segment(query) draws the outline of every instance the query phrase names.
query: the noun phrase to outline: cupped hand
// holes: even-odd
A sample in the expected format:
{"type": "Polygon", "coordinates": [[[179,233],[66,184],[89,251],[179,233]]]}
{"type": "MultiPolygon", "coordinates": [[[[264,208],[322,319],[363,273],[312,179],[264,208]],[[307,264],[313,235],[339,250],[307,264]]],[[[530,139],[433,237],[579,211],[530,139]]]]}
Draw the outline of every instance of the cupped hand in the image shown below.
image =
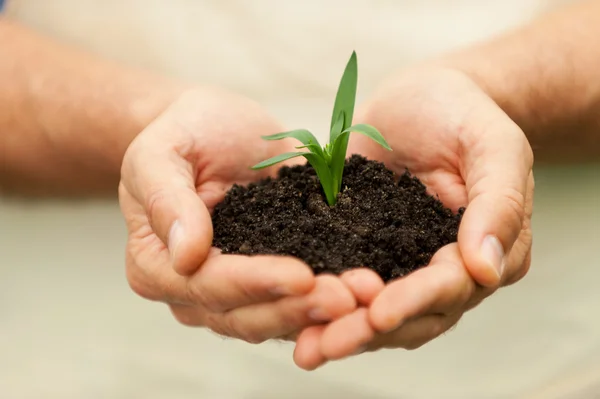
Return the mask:
{"type": "Polygon", "coordinates": [[[357,310],[325,326],[308,327],[298,338],[295,354],[296,362],[305,369],[314,369],[328,361],[382,348],[417,348],[445,332],[458,322],[462,315],[500,287],[514,283],[523,277],[529,269],[532,240],[531,221],[534,184],[532,170],[533,154],[525,135],[486,93],[463,73],[438,67],[400,74],[390,79],[357,114],[358,122],[372,124],[380,130],[393,149],[390,153],[359,134],[352,137],[349,153],[359,153],[371,159],[380,160],[397,173],[401,173],[407,168],[424,182],[430,193],[437,195],[444,204],[454,210],[466,206],[458,235],[458,242],[444,247],[437,252],[428,266],[386,285],[374,273],[364,269],[352,270],[341,278],[354,293],[360,305],[357,310]]]}
{"type": "Polygon", "coordinates": [[[248,167],[287,150],[288,142],[265,142],[260,136],[282,131],[281,126],[253,101],[215,89],[198,89],[187,92],[139,135],[129,147],[124,158],[119,193],[121,209],[128,229],[126,260],[127,278],[133,290],[144,298],[167,303],[177,320],[186,325],[207,327],[220,334],[255,343],[274,338],[294,338],[302,328],[350,313],[356,306],[354,296],[340,280],[331,276],[315,276],[307,265],[289,257],[224,255],[211,246],[213,237],[211,211],[234,183],[245,184],[265,176],[274,170],[253,171],[248,167]]]}

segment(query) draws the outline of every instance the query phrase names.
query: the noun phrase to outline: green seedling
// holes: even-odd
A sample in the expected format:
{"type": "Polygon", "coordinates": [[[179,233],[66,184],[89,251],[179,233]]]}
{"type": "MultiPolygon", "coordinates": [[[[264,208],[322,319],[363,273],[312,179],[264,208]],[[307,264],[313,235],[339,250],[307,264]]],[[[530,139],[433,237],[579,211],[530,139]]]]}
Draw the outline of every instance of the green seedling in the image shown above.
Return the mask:
{"type": "Polygon", "coordinates": [[[295,147],[299,149],[306,149],[306,151],[290,152],[281,154],[257,164],[252,169],[262,169],[292,158],[304,156],[316,172],[322,186],[328,204],[333,207],[336,203],[338,194],[341,189],[342,179],[350,132],[362,133],[387,149],[392,150],[381,134],[375,127],[365,124],[351,125],[354,111],[357,85],[357,61],[356,52],[353,52],[347,64],[338,88],[331,120],[329,143],[322,147],[314,135],[306,129],[300,129],[261,137],[266,140],[280,140],[286,138],[295,138],[304,145],[295,147]]]}

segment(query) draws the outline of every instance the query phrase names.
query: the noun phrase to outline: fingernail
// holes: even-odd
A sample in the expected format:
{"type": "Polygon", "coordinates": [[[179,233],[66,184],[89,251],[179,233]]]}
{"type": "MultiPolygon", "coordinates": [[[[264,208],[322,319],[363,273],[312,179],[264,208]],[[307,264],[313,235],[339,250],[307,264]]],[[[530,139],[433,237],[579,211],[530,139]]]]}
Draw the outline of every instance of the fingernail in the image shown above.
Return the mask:
{"type": "Polygon", "coordinates": [[[319,308],[316,308],[309,311],[308,316],[312,319],[316,321],[329,321],[330,319],[329,315],[323,309],[319,308]]]}
{"type": "Polygon", "coordinates": [[[499,276],[503,276],[504,266],[504,250],[499,240],[494,236],[489,235],[484,238],[481,249],[481,253],[484,258],[493,269],[497,272],[499,276]]]}
{"type": "Polygon", "coordinates": [[[174,260],[176,254],[177,248],[183,238],[183,230],[179,221],[177,219],[172,225],[169,232],[168,243],[168,247],[172,260],[174,260]]]}

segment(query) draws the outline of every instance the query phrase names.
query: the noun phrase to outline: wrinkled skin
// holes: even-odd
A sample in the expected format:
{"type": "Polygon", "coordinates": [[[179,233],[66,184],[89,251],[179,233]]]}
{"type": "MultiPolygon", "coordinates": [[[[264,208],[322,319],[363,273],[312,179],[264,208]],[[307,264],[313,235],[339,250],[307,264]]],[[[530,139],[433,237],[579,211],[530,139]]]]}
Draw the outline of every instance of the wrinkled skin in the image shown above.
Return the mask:
{"type": "Polygon", "coordinates": [[[287,141],[267,142],[259,136],[282,131],[282,127],[259,106],[247,99],[215,89],[198,89],[186,93],[140,134],[127,150],[122,167],[122,178],[119,189],[120,203],[129,234],[126,253],[127,279],[135,292],[145,298],[166,303],[177,320],[186,325],[207,327],[220,334],[254,343],[274,338],[294,339],[303,328],[341,317],[356,309],[356,301],[349,289],[339,278],[331,276],[315,277],[309,267],[298,260],[285,257],[263,256],[249,257],[223,254],[211,247],[213,234],[210,213],[233,183],[245,184],[274,172],[276,167],[258,172],[248,169],[251,165],[292,148],[295,143],[287,141]]]}
{"type": "Polygon", "coordinates": [[[120,201],[129,234],[127,249],[127,279],[135,292],[146,298],[167,303],[177,320],[186,325],[207,327],[220,334],[255,343],[274,338],[297,339],[294,359],[299,367],[310,370],[336,359],[382,348],[417,348],[453,327],[464,314],[500,287],[514,283],[528,272],[532,239],[530,225],[533,198],[532,151],[523,133],[482,90],[463,74],[445,68],[404,73],[391,79],[358,111],[354,122],[372,124],[381,131],[395,151],[389,153],[362,135],[352,135],[349,151],[382,161],[399,174],[408,166],[452,210],[467,206],[457,242],[440,249],[428,267],[385,285],[376,274],[366,269],[351,270],[340,277],[313,275],[307,265],[288,257],[223,255],[211,248],[212,236],[210,212],[234,182],[244,184],[276,170],[248,171],[248,166],[293,148],[294,140],[264,142],[259,136],[284,130],[255,103],[230,94],[208,89],[192,90],[176,102],[132,143],[123,161],[120,201]]]}
{"type": "Polygon", "coordinates": [[[370,123],[379,129],[394,150],[390,153],[362,135],[353,135],[349,150],[383,162],[398,174],[407,168],[424,182],[431,193],[437,194],[444,204],[455,211],[462,206],[467,206],[459,232],[458,243],[447,245],[436,253],[429,266],[385,285],[376,274],[363,268],[348,272],[341,278],[352,291],[360,307],[356,311],[326,325],[308,327],[299,335],[294,356],[297,364],[304,369],[314,369],[329,361],[383,348],[415,349],[444,333],[457,323],[464,313],[477,305],[498,288],[519,281],[529,270],[532,243],[531,222],[534,183],[532,171],[533,157],[529,143],[521,130],[475,83],[462,73],[447,69],[434,68],[399,74],[389,79],[357,113],[355,123],[370,123]]]}

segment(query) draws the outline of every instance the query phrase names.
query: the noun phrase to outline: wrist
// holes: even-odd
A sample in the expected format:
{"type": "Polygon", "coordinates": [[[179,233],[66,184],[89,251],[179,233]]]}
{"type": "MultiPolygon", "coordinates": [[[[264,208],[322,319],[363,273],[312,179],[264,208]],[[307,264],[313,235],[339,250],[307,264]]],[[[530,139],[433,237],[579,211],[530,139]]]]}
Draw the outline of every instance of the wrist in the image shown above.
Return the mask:
{"type": "Polygon", "coordinates": [[[9,21],[0,20],[0,88],[0,149],[6,156],[1,159],[0,185],[10,191],[37,194],[98,194],[116,191],[122,157],[128,145],[139,132],[174,101],[184,87],[159,76],[132,68],[123,67],[53,41],[9,21]]]}
{"type": "Polygon", "coordinates": [[[596,155],[600,138],[597,129],[600,118],[600,70],[596,67],[600,61],[600,52],[595,43],[600,24],[600,2],[582,2],[543,17],[533,23],[486,42],[446,55],[435,63],[457,70],[465,74],[499,105],[523,130],[536,151],[536,157],[541,154],[543,159],[577,159],[596,155]]]}
{"type": "Polygon", "coordinates": [[[122,159],[126,150],[135,137],[170,105],[184,90],[184,86],[153,75],[117,68],[110,70],[104,69],[100,72],[106,76],[91,78],[98,85],[84,90],[76,90],[58,98],[48,98],[49,92],[32,93],[33,100],[45,106],[36,115],[35,119],[39,129],[48,144],[47,158],[58,157],[63,160],[64,174],[80,181],[74,186],[85,192],[92,191],[104,192],[113,191],[119,179],[122,159]]]}

